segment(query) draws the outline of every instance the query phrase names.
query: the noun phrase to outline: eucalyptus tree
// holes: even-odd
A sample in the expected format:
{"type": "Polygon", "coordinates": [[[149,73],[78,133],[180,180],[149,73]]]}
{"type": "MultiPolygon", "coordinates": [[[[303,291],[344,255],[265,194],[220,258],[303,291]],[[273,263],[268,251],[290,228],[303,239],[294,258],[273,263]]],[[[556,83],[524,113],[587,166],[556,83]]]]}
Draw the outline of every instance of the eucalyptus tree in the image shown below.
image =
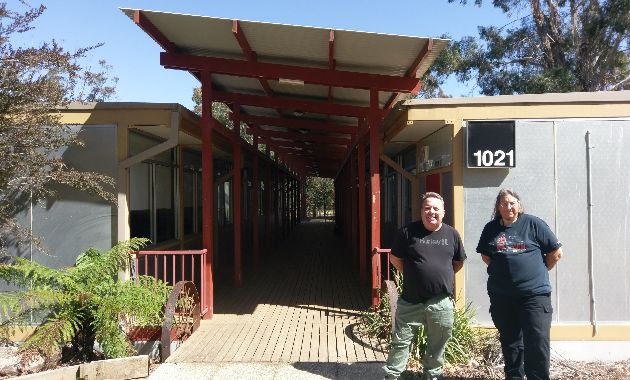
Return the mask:
{"type": "MultiPolygon", "coordinates": [[[[483,95],[531,93],[615,90],[630,89],[630,1],[623,0],[493,0],[491,4],[510,16],[520,16],[515,21],[503,26],[479,26],[479,38],[465,37],[450,44],[425,78],[425,96],[439,96],[440,86],[448,74],[455,74],[459,81],[475,81],[483,95]]],[[[482,6],[483,0],[474,0],[475,5],[482,6]]],[[[458,0],[465,5],[469,0],[458,0]]]]}
{"type": "Polygon", "coordinates": [[[79,137],[67,126],[62,124],[60,111],[73,101],[103,101],[114,94],[116,78],[109,78],[108,74],[111,67],[101,60],[97,71],[82,67],[80,63],[99,44],[72,51],[65,50],[55,39],[33,46],[16,46],[13,42],[16,36],[26,33],[33,29],[32,23],[45,12],[45,7],[30,8],[24,1],[19,4],[27,9],[18,10],[10,9],[5,2],[0,2],[0,253],[6,253],[8,245],[21,245],[32,240],[37,244],[38,240],[32,237],[29,229],[19,224],[15,216],[31,201],[55,196],[51,185],[60,184],[91,192],[114,202],[113,179],[95,173],[81,172],[67,166],[58,154],[64,147],[81,143],[79,137]]]}

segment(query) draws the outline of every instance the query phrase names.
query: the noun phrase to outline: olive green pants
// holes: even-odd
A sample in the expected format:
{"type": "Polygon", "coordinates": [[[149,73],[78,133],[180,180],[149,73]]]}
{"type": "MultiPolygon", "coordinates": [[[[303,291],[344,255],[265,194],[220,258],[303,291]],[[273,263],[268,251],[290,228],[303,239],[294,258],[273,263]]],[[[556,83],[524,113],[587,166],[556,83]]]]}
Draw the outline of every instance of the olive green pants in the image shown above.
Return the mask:
{"type": "Polygon", "coordinates": [[[424,303],[412,304],[399,297],[397,304],[397,309],[395,317],[395,329],[392,334],[392,339],[385,369],[387,379],[397,379],[406,366],[410,352],[410,347],[420,325],[423,324],[427,339],[427,345],[423,360],[423,379],[429,380],[437,378],[442,372],[446,344],[451,335],[454,316],[454,305],[452,299],[448,296],[439,296],[428,300],[424,303]]]}

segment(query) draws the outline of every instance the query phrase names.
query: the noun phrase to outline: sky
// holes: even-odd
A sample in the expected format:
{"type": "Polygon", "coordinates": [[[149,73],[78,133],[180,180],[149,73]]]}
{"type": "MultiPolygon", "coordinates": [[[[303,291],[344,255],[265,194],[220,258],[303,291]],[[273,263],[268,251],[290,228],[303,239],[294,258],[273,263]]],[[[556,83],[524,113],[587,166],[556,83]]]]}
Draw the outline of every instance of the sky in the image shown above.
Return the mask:
{"type": "MultiPolygon", "coordinates": [[[[423,37],[439,37],[445,34],[456,40],[467,35],[477,36],[477,26],[482,25],[506,25],[510,19],[499,10],[492,7],[489,1],[481,8],[472,4],[462,5],[457,1],[449,4],[447,0],[407,0],[385,1],[361,0],[224,0],[220,1],[206,0],[80,0],[54,0],[42,1],[24,0],[31,6],[36,7],[43,3],[47,9],[33,24],[35,29],[19,36],[11,41],[14,46],[37,46],[43,42],[54,39],[68,50],[104,43],[104,45],[92,51],[81,65],[96,68],[99,60],[104,58],[111,67],[111,76],[117,77],[116,94],[111,100],[125,102],[155,102],[178,103],[192,109],[192,90],[200,84],[192,75],[184,71],[164,69],[159,63],[160,47],[122,12],[120,8],[139,9],[255,21],[423,37]]],[[[473,86],[465,86],[451,79],[446,87],[446,93],[455,96],[468,96],[477,94],[473,86]]],[[[25,10],[18,0],[8,0],[8,7],[13,10],[25,10]]]]}

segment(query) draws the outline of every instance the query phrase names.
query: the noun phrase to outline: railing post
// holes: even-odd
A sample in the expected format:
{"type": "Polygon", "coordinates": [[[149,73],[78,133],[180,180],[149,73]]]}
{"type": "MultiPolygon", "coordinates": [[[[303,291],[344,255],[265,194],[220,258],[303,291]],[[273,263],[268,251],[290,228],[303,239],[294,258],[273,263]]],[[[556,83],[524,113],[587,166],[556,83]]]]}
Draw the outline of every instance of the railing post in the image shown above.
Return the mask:
{"type": "Polygon", "coordinates": [[[374,247],[372,253],[372,295],[371,293],[372,303],[371,301],[372,306],[378,306],[380,302],[379,291],[381,287],[381,262],[380,255],[378,247],[374,247]]]}

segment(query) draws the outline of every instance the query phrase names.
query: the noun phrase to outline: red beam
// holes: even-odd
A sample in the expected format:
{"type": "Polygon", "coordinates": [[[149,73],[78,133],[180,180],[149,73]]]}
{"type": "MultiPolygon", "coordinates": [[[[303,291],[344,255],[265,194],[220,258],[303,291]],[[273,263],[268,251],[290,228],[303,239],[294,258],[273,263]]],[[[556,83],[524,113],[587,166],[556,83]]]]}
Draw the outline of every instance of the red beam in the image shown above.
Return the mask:
{"type": "Polygon", "coordinates": [[[303,149],[309,151],[316,151],[343,152],[347,152],[347,146],[333,145],[328,144],[330,143],[322,143],[318,142],[309,144],[301,141],[282,140],[278,140],[268,137],[261,137],[261,140],[268,144],[287,147],[295,147],[303,149]]]}
{"type": "Polygon", "coordinates": [[[144,31],[160,46],[167,52],[174,52],[178,51],[178,47],[164,36],[154,24],[149,21],[147,17],[139,10],[135,10],[133,19],[134,23],[140,27],[144,31]]]}
{"type": "MultiPolygon", "coordinates": [[[[415,77],[418,69],[427,56],[433,49],[433,39],[429,38],[422,50],[421,50],[413,63],[407,71],[405,75],[407,77],[415,77]]],[[[394,93],[390,98],[384,106],[384,110],[388,110],[393,106],[398,94],[394,93]]],[[[411,93],[417,94],[420,89],[420,82],[418,82],[418,86],[411,91],[411,93]]]]}
{"type": "Polygon", "coordinates": [[[167,68],[194,71],[208,71],[212,73],[245,77],[273,79],[277,80],[281,78],[299,80],[313,84],[341,87],[367,89],[374,88],[381,91],[398,92],[410,92],[415,88],[420,79],[415,78],[356,72],[335,70],[259,62],[250,62],[241,60],[162,52],[160,56],[160,64],[167,68]]]}
{"type": "MultiPolygon", "coordinates": [[[[329,70],[334,70],[336,66],[336,62],[334,58],[334,43],[335,35],[334,30],[330,30],[329,39],[329,47],[328,62],[328,66],[329,70]]],[[[331,101],[332,99],[332,93],[333,87],[329,85],[328,92],[328,100],[331,101]]]]}
{"type": "Polygon", "coordinates": [[[433,39],[429,38],[427,42],[423,48],[419,53],[414,62],[410,67],[404,76],[411,77],[415,77],[418,69],[427,56],[433,49],[433,39]]]}
{"type": "MultiPolygon", "coordinates": [[[[272,97],[239,93],[223,92],[215,91],[215,101],[268,108],[285,108],[296,109],[304,112],[308,112],[324,114],[330,114],[355,117],[367,117],[369,111],[369,107],[356,106],[314,101],[285,97],[272,97]]],[[[349,132],[340,132],[341,133],[351,133],[349,132]]]]}
{"type": "Polygon", "coordinates": [[[343,138],[326,136],[327,135],[317,135],[308,133],[306,134],[294,132],[272,131],[274,130],[257,129],[258,134],[262,137],[275,138],[280,138],[289,140],[294,141],[304,141],[321,142],[336,145],[343,145],[348,146],[352,144],[352,140],[343,138]]]}
{"type": "MultiPolygon", "coordinates": [[[[238,20],[233,20],[232,25],[232,32],[240,46],[244,54],[248,61],[253,62],[257,62],[257,54],[252,50],[246,37],[242,29],[238,20]]],[[[273,96],[273,91],[266,80],[262,78],[258,78],[259,81],[265,92],[269,96],[273,96]]]]}
{"type": "MultiPolygon", "coordinates": [[[[312,120],[284,118],[277,118],[261,116],[243,115],[242,117],[244,122],[255,124],[259,126],[276,126],[297,129],[305,129],[341,133],[353,135],[357,133],[357,126],[349,124],[341,124],[312,120]]],[[[327,105],[331,103],[323,103],[327,105]]]]}

